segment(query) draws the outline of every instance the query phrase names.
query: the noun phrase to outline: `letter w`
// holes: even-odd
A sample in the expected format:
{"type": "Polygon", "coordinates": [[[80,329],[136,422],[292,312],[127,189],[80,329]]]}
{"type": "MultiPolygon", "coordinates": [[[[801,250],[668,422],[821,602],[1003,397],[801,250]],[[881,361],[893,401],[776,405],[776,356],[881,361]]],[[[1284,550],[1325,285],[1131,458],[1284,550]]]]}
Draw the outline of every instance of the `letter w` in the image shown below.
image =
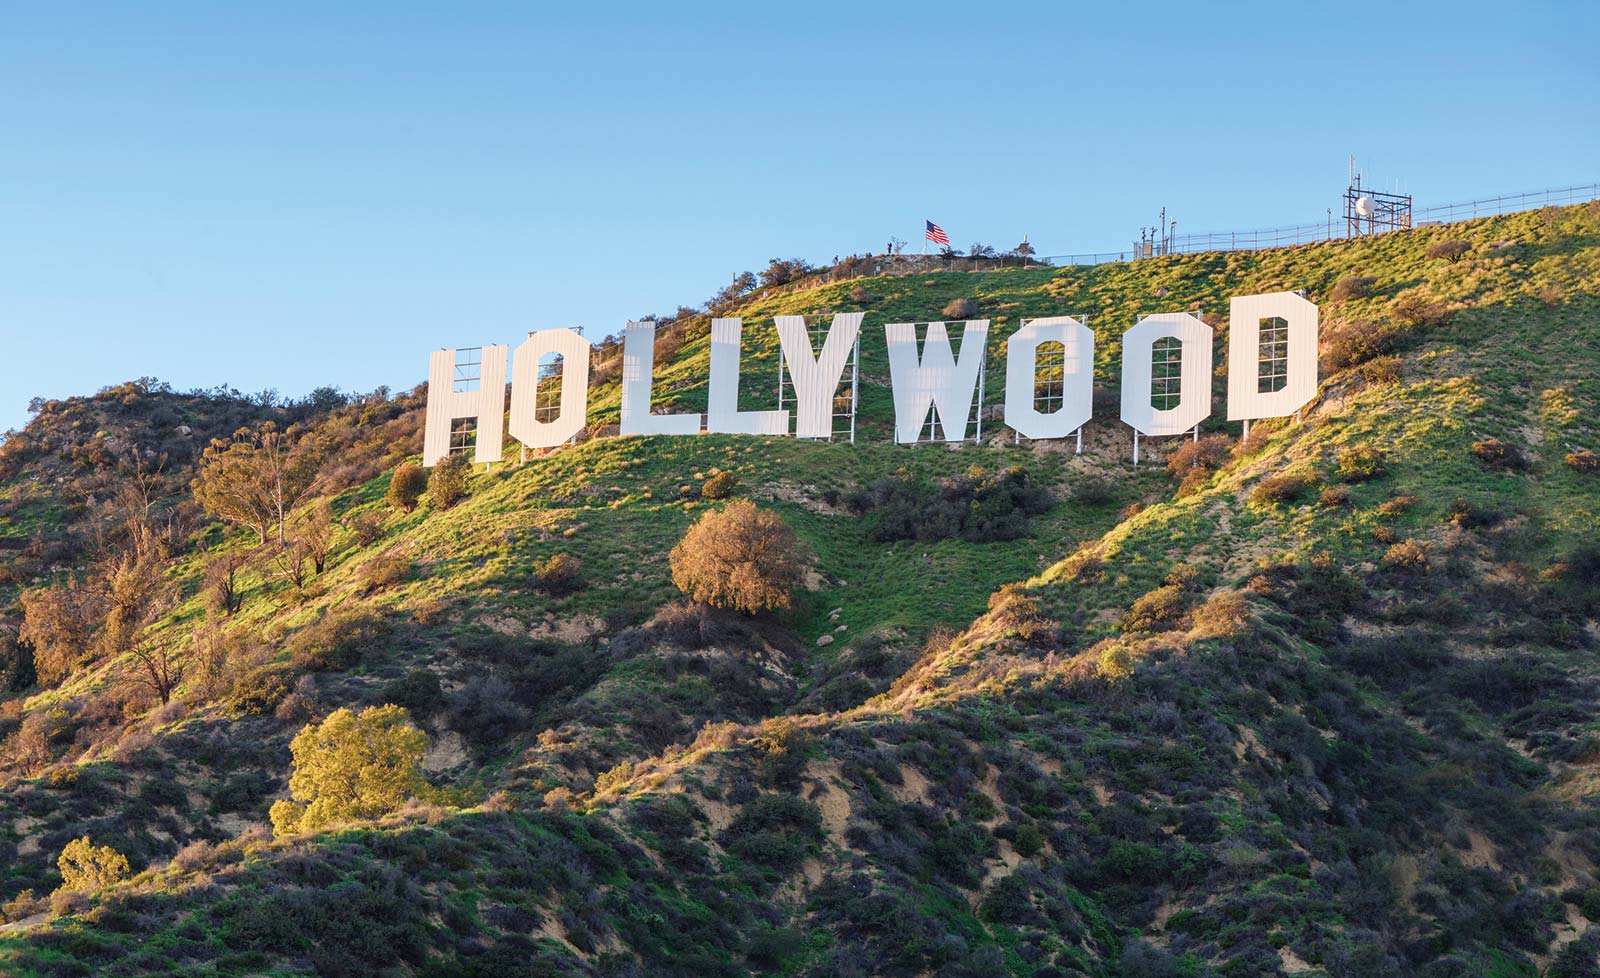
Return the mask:
{"type": "Polygon", "coordinates": [[[965,323],[961,341],[959,361],[953,356],[944,322],[929,322],[922,357],[918,358],[915,323],[886,324],[886,334],[896,415],[896,440],[900,443],[913,443],[917,441],[930,408],[934,406],[944,441],[964,441],[980,372],[984,363],[989,320],[973,320],[965,323]]]}

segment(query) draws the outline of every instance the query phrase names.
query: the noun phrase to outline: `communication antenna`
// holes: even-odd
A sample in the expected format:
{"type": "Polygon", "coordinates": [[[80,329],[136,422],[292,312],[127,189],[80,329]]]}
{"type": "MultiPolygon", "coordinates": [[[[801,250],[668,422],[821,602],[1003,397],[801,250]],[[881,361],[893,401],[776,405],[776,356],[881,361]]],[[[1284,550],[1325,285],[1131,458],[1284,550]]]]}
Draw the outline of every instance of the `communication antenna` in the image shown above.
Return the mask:
{"type": "Polygon", "coordinates": [[[1364,187],[1364,175],[1356,166],[1355,157],[1349,158],[1349,174],[1344,204],[1347,237],[1368,236],[1412,227],[1412,196],[1398,192],[1399,182],[1395,180],[1395,192],[1388,193],[1364,187]]]}

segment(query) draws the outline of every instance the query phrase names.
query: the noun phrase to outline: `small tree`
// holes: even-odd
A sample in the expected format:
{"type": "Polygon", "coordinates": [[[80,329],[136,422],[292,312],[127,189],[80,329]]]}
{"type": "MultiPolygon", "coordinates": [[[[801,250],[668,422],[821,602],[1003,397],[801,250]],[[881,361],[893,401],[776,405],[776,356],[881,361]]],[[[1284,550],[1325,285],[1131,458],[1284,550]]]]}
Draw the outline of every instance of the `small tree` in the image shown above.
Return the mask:
{"type": "Polygon", "coordinates": [[[428,474],[420,465],[407,462],[398,466],[392,475],[385,501],[393,508],[409,513],[415,509],[429,482],[428,474]]]}
{"type": "Polygon", "coordinates": [[[209,607],[226,616],[231,616],[239,610],[242,604],[242,584],[239,579],[239,572],[246,564],[246,553],[236,550],[218,553],[205,564],[202,587],[209,607]]]}
{"type": "Polygon", "coordinates": [[[263,544],[275,529],[280,544],[284,539],[284,526],[288,513],[313,490],[317,481],[318,460],[311,451],[299,448],[296,439],[269,422],[254,431],[241,427],[230,440],[215,439],[203,453],[199,476],[191,483],[196,501],[209,513],[224,521],[254,528],[263,544]]]}
{"type": "Polygon", "coordinates": [[[303,588],[307,579],[306,569],[307,553],[304,543],[295,539],[291,539],[284,544],[273,549],[271,553],[271,563],[278,576],[292,584],[297,589],[303,588]]]}
{"type": "Polygon", "coordinates": [[[37,680],[44,685],[54,685],[67,677],[76,666],[88,656],[93,639],[94,622],[98,619],[104,600],[97,589],[79,585],[76,578],[70,576],[66,583],[22,592],[23,621],[18,637],[33,647],[37,680]]]}
{"type": "Polygon", "coordinates": [[[669,555],[673,583],[693,600],[718,607],[734,609],[750,614],[791,607],[793,590],[801,583],[803,572],[803,545],[777,513],[760,509],[748,501],[736,501],[720,511],[707,513],[689,530],[669,555]]]}
{"type": "Polygon", "coordinates": [[[154,558],[139,559],[132,553],[127,553],[108,563],[104,572],[107,613],[100,635],[103,651],[110,656],[120,655],[130,651],[140,642],[145,632],[171,605],[173,593],[160,565],[154,558]]]}
{"type": "Polygon", "coordinates": [[[384,535],[383,517],[374,510],[365,509],[352,512],[344,519],[344,527],[354,536],[358,546],[364,548],[370,546],[384,535]]]}
{"type": "Polygon", "coordinates": [[[316,574],[322,574],[328,557],[332,551],[335,538],[336,528],[331,500],[321,498],[309,508],[300,512],[292,523],[291,539],[311,561],[316,574]]]}
{"type": "Polygon", "coordinates": [[[394,705],[367,708],[358,715],[343,707],[333,712],[321,724],[307,724],[292,741],[293,769],[289,784],[293,800],[279,800],[271,806],[270,817],[276,835],[311,832],[343,820],[376,818],[396,810],[405,802],[426,792],[428,787],[421,770],[421,761],[428,747],[428,736],[411,724],[407,710],[394,705]]]}
{"type": "Polygon", "coordinates": [[[63,878],[60,890],[83,892],[98,890],[128,877],[131,868],[126,857],[110,846],[93,846],[88,835],[68,842],[58,858],[57,864],[63,878]]]}
{"type": "Polygon", "coordinates": [[[164,705],[168,704],[181,675],[175,650],[169,645],[158,643],[145,643],[135,646],[130,650],[136,664],[136,669],[130,681],[132,685],[150,690],[164,705]]]}
{"type": "Polygon", "coordinates": [[[467,483],[471,464],[465,454],[453,454],[448,456],[435,466],[427,481],[427,492],[430,502],[437,508],[443,509],[451,506],[467,494],[467,483]]]}

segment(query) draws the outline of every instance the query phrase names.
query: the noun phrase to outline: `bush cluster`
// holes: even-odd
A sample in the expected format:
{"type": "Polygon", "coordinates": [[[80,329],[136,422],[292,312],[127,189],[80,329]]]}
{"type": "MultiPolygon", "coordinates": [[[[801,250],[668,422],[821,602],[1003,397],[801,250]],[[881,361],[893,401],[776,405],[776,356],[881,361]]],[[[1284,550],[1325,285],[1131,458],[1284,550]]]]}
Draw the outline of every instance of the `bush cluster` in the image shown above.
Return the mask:
{"type": "Polygon", "coordinates": [[[1407,330],[1399,324],[1383,321],[1353,321],[1324,331],[1321,342],[1321,357],[1324,368],[1331,374],[1357,367],[1398,351],[1407,335],[1407,330]]]}
{"type": "Polygon", "coordinates": [[[1017,539],[1026,534],[1029,518],[1047,511],[1054,501],[1047,490],[1030,484],[1026,470],[1017,467],[991,472],[974,465],[963,474],[929,483],[903,470],[872,483],[867,490],[852,494],[846,501],[854,512],[877,514],[874,536],[880,541],[911,540],[930,541],[958,537],[977,543],[1017,539]]]}

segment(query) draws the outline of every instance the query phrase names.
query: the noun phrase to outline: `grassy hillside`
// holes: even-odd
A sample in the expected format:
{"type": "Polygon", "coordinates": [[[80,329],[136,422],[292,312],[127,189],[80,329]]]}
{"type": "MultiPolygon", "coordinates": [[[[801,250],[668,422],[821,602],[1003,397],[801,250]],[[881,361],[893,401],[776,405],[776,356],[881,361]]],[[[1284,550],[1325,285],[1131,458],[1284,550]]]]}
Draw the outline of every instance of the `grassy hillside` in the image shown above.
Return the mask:
{"type": "MultiPolygon", "coordinates": [[[[378,397],[280,420],[340,448],[334,510],[346,524],[325,571],[296,587],[259,557],[245,565],[242,609],[219,620],[201,598],[203,564],[256,542],[183,508],[184,458],[171,460],[156,495],[175,516],[164,574],[180,598],[150,632],[186,670],[170,705],[130,693],[128,658],[90,660],[60,684],[4,693],[0,796],[0,963],[17,974],[836,975],[1595,975],[1600,943],[1597,681],[1600,477],[1567,456],[1600,448],[1600,209],[1590,205],[1279,251],[1170,257],[1117,265],[864,280],[754,296],[745,306],[745,406],[765,407],[777,375],[773,314],[864,310],[860,434],[856,446],[738,437],[599,439],[473,476],[470,496],[450,508],[394,513],[382,501],[394,463],[419,447],[415,399],[378,397]],[[1301,287],[1323,308],[1324,384],[1300,422],[1258,423],[1249,439],[1212,417],[1201,443],[1158,439],[1137,469],[1114,409],[1120,335],[1142,311],[1200,310],[1225,346],[1229,296],[1301,287]],[[1058,444],[1017,446],[996,420],[981,447],[893,446],[883,322],[928,319],[959,297],[993,320],[987,400],[1002,398],[1004,342],[1020,317],[1086,312],[1097,336],[1097,414],[1080,457],[1058,444]],[[402,704],[430,736],[429,779],[448,792],[377,822],[276,841],[264,827],[271,800],[285,795],[293,733],[336,706],[402,704]],[[669,580],[665,554],[709,503],[697,487],[722,470],[794,528],[812,552],[809,588],[789,615],[752,619],[685,606],[669,580]],[[1013,540],[883,539],[884,513],[860,503],[885,477],[946,478],[1017,468],[1052,500],[1013,540]],[[84,833],[130,857],[132,880],[48,906],[62,846],[84,833]],[[538,587],[537,567],[558,552],[582,561],[581,586],[564,594],[538,587]],[[1428,257],[1434,243],[1460,239],[1465,257],[1428,257]]],[[[1,551],[8,596],[94,568],[90,483],[110,487],[118,470],[80,448],[111,420],[105,395],[51,407],[5,445],[0,536],[30,538],[27,550],[1,551]]],[[[662,337],[656,401],[703,408],[708,324],[702,316],[662,337]]],[[[619,390],[602,360],[590,405],[594,427],[614,423],[619,390]]]]}

